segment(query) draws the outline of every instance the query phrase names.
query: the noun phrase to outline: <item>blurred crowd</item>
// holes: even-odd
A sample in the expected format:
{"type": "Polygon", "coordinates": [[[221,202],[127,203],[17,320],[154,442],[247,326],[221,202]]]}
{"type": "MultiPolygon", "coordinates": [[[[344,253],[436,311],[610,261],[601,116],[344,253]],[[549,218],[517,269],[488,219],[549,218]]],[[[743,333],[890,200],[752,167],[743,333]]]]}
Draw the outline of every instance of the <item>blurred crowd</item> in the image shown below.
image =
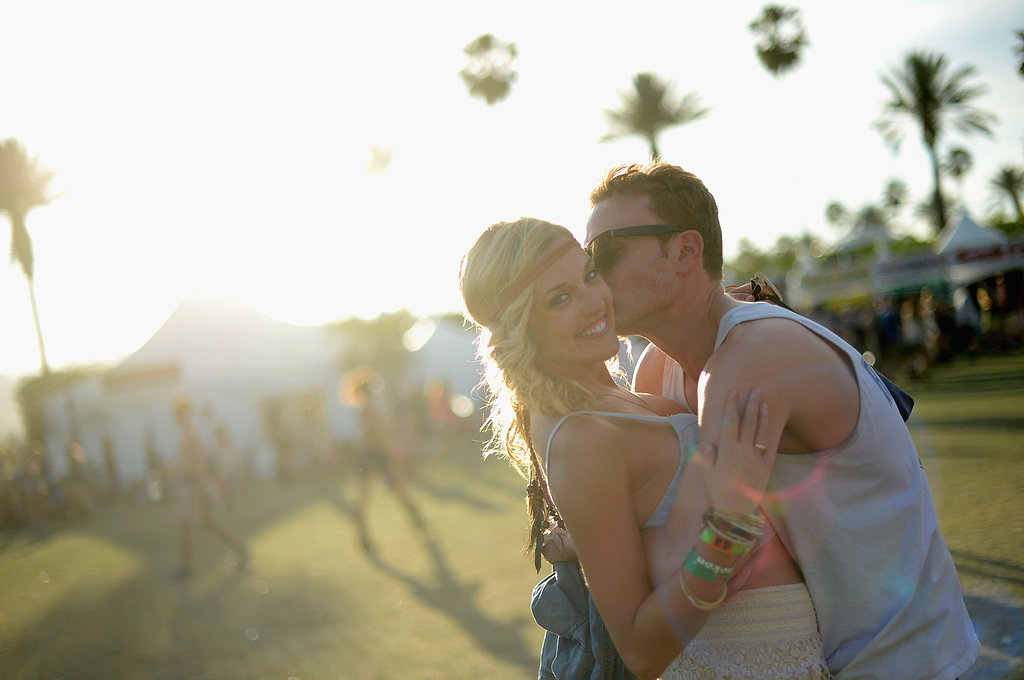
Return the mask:
{"type": "MultiPolygon", "coordinates": [[[[265,408],[264,432],[275,459],[269,469],[256,463],[254,446],[237,446],[227,423],[217,420],[197,429],[216,504],[225,509],[247,492],[253,481],[333,478],[357,481],[359,511],[365,510],[373,480],[378,478],[414,514],[405,485],[424,466],[479,432],[480,419],[455,415],[449,402],[451,396],[443,384],[428,384],[421,394],[399,399],[389,394],[382,383],[363,377],[354,393],[361,395],[349,403],[356,415],[354,427],[343,435],[333,434],[317,404],[303,404],[293,412],[272,408],[265,408]],[[369,394],[377,416],[368,419],[369,394]]],[[[54,466],[42,442],[0,441],[0,533],[25,529],[44,535],[57,525],[83,519],[106,504],[174,503],[184,485],[181,467],[181,437],[179,433],[159,440],[150,434],[142,451],[119,451],[108,436],[98,451],[87,452],[80,441],[71,441],[64,450],[65,460],[54,466]],[[142,478],[125,478],[123,456],[144,457],[146,469],[142,478]]],[[[360,518],[361,528],[365,528],[365,517],[360,518]]]]}
{"type": "Polygon", "coordinates": [[[929,379],[931,366],[957,357],[1016,350],[1024,346],[1024,303],[1019,285],[1009,284],[1004,276],[998,276],[986,282],[956,289],[948,299],[939,298],[928,286],[911,295],[878,298],[873,305],[833,312],[820,307],[808,316],[836,333],[864,353],[866,359],[883,373],[895,379],[929,379]]]}

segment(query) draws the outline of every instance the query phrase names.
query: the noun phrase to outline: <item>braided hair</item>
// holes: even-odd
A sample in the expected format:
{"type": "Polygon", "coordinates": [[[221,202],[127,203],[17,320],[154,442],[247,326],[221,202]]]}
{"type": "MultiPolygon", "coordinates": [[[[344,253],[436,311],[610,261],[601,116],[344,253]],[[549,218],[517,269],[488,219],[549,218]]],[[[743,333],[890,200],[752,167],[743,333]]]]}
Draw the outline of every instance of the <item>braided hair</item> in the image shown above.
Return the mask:
{"type": "Polygon", "coordinates": [[[564,227],[533,218],[521,218],[515,221],[495,223],[481,234],[462,260],[459,281],[467,318],[478,326],[477,354],[485,369],[481,383],[486,389],[488,413],[484,426],[491,434],[485,455],[496,454],[506,457],[524,479],[529,480],[526,499],[530,525],[524,553],[533,554],[535,566],[539,572],[544,531],[554,526],[564,527],[551,498],[532,437],[529,414],[531,407],[557,416],[589,408],[596,400],[593,393],[577,381],[548,373],[539,367],[535,345],[528,331],[528,319],[533,300],[532,285],[521,285],[553,245],[575,237],[564,227]]]}

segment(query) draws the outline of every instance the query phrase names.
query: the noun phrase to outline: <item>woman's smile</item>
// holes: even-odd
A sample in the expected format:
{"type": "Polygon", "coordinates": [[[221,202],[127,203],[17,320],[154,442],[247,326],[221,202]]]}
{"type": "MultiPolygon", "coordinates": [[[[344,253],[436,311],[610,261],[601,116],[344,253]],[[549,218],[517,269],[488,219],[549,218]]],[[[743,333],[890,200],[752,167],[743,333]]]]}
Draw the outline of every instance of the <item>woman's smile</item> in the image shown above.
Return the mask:
{"type": "Polygon", "coordinates": [[[603,334],[608,328],[607,316],[603,316],[578,335],[585,338],[603,334]]]}

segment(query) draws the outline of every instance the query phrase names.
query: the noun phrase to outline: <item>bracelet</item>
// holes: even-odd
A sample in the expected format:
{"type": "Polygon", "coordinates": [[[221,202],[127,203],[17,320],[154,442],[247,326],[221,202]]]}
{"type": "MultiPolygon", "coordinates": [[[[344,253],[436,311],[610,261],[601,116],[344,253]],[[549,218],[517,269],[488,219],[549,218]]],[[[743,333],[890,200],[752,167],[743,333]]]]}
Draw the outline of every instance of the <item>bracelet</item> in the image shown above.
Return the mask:
{"type": "Polygon", "coordinates": [[[723,588],[722,593],[717,600],[710,602],[701,600],[694,596],[687,586],[684,577],[685,570],[679,569],[679,581],[681,589],[683,593],[692,606],[698,609],[705,610],[712,610],[723,602],[727,593],[727,585],[723,583],[723,588]]]}
{"type": "Polygon", "coordinates": [[[745,531],[731,524],[713,516],[709,512],[705,516],[705,524],[709,527],[716,533],[734,542],[753,545],[759,539],[759,534],[745,531]]]}
{"type": "Polygon", "coordinates": [[[758,512],[747,514],[712,508],[711,509],[712,513],[716,516],[733,524],[749,531],[758,532],[762,530],[766,520],[763,515],[758,512]]]}
{"type": "Polygon", "coordinates": [[[683,565],[685,569],[698,578],[704,581],[712,583],[724,583],[732,573],[733,568],[716,564],[699,555],[695,550],[691,550],[683,565]]]}
{"type": "Polygon", "coordinates": [[[715,522],[730,528],[734,531],[742,535],[759,536],[763,533],[764,519],[757,515],[745,515],[738,513],[733,513],[712,509],[710,512],[711,516],[715,522]]]}
{"type": "Polygon", "coordinates": [[[733,555],[745,555],[749,553],[753,545],[753,541],[743,540],[733,536],[728,536],[715,526],[709,523],[705,527],[700,536],[700,540],[716,551],[724,554],[733,555]]]}
{"type": "Polygon", "coordinates": [[[723,512],[712,508],[706,512],[704,518],[706,523],[713,526],[727,537],[743,542],[753,542],[762,535],[765,519],[759,515],[745,515],[738,513],[723,512]]]}

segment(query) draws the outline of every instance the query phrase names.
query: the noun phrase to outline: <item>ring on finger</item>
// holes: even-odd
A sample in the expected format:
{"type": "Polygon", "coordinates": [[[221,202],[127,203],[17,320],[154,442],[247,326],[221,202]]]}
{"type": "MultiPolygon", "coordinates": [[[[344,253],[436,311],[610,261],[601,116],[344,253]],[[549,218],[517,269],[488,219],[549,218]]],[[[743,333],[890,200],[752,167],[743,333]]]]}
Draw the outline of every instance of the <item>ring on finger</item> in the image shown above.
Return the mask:
{"type": "Polygon", "coordinates": [[[762,444],[756,444],[755,442],[754,447],[763,453],[767,453],[768,448],[766,445],[762,444]]]}

